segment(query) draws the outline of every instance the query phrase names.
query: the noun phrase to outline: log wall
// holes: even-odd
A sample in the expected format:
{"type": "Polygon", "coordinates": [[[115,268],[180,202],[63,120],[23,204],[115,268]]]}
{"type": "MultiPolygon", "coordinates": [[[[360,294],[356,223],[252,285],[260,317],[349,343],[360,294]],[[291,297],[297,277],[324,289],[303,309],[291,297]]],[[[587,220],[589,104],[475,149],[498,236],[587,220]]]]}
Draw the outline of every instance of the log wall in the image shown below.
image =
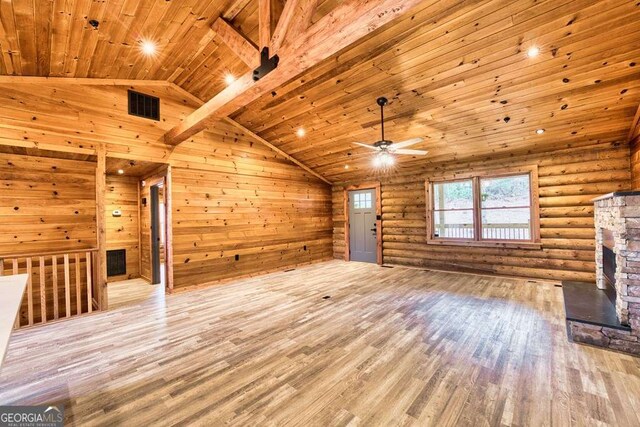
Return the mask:
{"type": "Polygon", "coordinates": [[[138,189],[139,182],[137,177],[115,176],[109,174],[106,178],[106,195],[105,199],[106,211],[106,228],[107,250],[126,249],[126,275],[108,277],[110,282],[140,277],[139,258],[139,245],[140,239],[139,232],[138,189]],[[113,216],[113,210],[120,210],[122,215],[118,217],[113,216]]]}
{"type": "MultiPolygon", "coordinates": [[[[236,277],[292,268],[297,265],[328,259],[332,257],[331,190],[329,186],[225,122],[215,122],[207,129],[175,148],[165,145],[162,136],[198,106],[191,98],[169,87],[142,84],[132,89],[161,98],[161,120],[157,122],[127,115],[127,87],[109,86],[81,86],[73,84],[24,84],[0,85],[0,145],[44,149],[92,156],[101,143],[106,147],[107,156],[170,164],[173,176],[173,201],[174,289],[182,289],[236,277]]],[[[93,198],[93,185],[86,194],[93,198]]],[[[95,210],[95,204],[92,198],[90,207],[95,210]]]]}
{"type": "MultiPolygon", "coordinates": [[[[411,175],[382,178],[382,226],[384,263],[450,270],[465,270],[498,274],[559,280],[563,279],[595,281],[593,204],[590,199],[609,192],[630,189],[631,183],[629,145],[603,144],[590,147],[563,150],[549,153],[466,163],[452,163],[434,166],[411,175]],[[478,247],[427,245],[426,234],[425,179],[453,173],[534,164],[538,166],[541,235],[542,249],[513,249],[478,247]]],[[[344,255],[344,223],[343,186],[337,185],[333,187],[334,257],[342,259],[344,255]]]]}

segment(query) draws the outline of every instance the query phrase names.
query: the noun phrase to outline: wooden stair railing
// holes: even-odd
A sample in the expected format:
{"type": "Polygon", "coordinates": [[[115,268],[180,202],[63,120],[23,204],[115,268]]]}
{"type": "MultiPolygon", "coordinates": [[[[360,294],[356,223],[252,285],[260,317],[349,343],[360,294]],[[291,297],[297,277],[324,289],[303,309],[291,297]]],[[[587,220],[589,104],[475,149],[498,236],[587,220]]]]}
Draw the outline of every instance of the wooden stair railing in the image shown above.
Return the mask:
{"type": "Polygon", "coordinates": [[[0,276],[28,273],[28,282],[19,312],[14,325],[15,329],[86,314],[100,309],[96,294],[96,268],[97,249],[83,249],[71,251],[30,254],[22,254],[0,255],[0,276]]]}

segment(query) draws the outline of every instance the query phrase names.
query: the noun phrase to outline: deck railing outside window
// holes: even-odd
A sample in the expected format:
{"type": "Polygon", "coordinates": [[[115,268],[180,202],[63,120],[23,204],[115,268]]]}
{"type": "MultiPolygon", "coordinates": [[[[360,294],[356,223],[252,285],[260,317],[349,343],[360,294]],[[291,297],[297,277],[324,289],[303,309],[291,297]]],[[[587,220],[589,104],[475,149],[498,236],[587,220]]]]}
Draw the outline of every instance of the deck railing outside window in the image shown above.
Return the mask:
{"type": "MultiPolygon", "coordinates": [[[[482,229],[483,239],[492,240],[530,240],[530,224],[526,223],[519,224],[517,223],[510,223],[508,224],[483,224],[482,229]]],[[[437,224],[435,228],[435,235],[440,238],[467,239],[473,239],[474,228],[473,224],[437,224]]]]}

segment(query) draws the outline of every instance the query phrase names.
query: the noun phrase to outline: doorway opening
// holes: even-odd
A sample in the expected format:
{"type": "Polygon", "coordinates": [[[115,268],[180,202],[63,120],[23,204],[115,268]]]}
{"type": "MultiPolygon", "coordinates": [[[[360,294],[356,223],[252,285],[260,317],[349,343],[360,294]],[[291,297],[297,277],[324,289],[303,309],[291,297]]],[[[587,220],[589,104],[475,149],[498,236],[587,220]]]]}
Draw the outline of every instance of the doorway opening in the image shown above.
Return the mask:
{"type": "Polygon", "coordinates": [[[106,197],[106,235],[107,241],[108,277],[107,293],[109,309],[145,303],[152,301],[163,304],[166,292],[171,290],[172,278],[170,271],[170,219],[170,196],[167,191],[170,186],[170,169],[168,165],[158,163],[107,158],[106,197]]]}
{"type": "Polygon", "coordinates": [[[381,197],[380,182],[349,186],[344,189],[345,237],[345,260],[376,263],[381,265],[383,261],[382,252],[382,230],[381,197]]]}

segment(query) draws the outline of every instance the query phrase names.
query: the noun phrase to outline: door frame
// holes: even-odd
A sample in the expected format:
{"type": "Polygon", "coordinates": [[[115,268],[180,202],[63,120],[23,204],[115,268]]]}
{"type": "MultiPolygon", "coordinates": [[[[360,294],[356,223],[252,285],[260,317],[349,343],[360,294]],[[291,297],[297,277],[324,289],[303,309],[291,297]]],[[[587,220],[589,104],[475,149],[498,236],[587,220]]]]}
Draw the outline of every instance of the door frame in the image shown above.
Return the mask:
{"type": "Polygon", "coordinates": [[[382,221],[381,198],[381,186],[380,182],[370,182],[366,183],[346,186],[343,190],[344,218],[345,216],[344,227],[345,250],[344,257],[344,261],[350,261],[350,237],[349,200],[349,191],[373,189],[376,193],[376,225],[377,233],[376,237],[377,255],[377,265],[383,265],[382,242],[382,221]]]}
{"type": "MultiPolygon", "coordinates": [[[[165,208],[164,222],[165,244],[164,252],[165,256],[165,292],[169,293],[173,293],[173,246],[172,213],[172,173],[171,165],[163,164],[157,169],[146,176],[140,179],[139,189],[141,188],[143,180],[148,187],[163,182],[163,200],[165,208]]],[[[142,252],[141,243],[139,246],[139,262],[142,263],[142,252]]],[[[151,235],[149,239],[150,248],[151,250],[151,235]]],[[[141,220],[139,217],[139,224],[141,224],[141,220]]],[[[143,235],[139,234],[141,240],[143,235]]],[[[139,205],[141,200],[139,196],[139,205]]]]}

